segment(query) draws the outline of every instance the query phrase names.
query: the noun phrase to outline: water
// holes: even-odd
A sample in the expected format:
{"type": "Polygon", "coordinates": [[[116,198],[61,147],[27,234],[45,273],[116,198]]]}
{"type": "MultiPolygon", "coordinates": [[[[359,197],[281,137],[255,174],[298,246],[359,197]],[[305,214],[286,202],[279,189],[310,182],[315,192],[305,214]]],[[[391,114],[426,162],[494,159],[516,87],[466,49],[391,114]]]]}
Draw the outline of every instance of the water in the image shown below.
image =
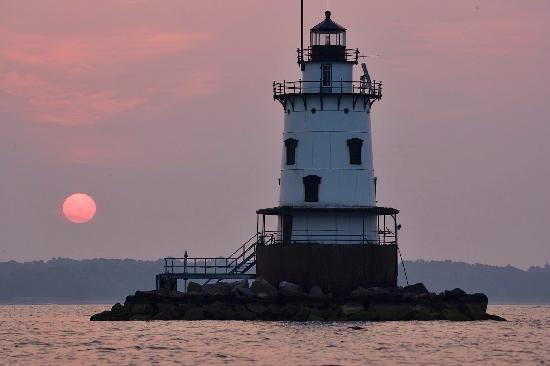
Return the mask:
{"type": "Polygon", "coordinates": [[[550,365],[550,306],[490,306],[490,312],[506,317],[510,322],[479,322],[463,323],[441,322],[346,323],[232,322],[209,321],[193,322],[143,322],[97,323],[88,321],[90,315],[109,308],[106,306],[90,305],[84,306],[41,305],[37,306],[0,306],[0,365],[45,365],[52,364],[115,365],[169,364],[202,365],[235,364],[282,365],[344,365],[451,364],[550,365]]]}

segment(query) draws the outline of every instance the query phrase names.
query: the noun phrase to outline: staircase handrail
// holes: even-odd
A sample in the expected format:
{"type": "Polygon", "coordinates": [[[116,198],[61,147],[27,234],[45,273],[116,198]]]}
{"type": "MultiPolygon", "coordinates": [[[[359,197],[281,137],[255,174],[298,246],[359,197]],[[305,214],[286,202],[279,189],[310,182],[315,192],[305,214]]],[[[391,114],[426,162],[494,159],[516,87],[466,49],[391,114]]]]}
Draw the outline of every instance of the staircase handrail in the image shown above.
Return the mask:
{"type": "MultiPolygon", "coordinates": [[[[238,258],[242,256],[239,252],[242,252],[244,247],[248,244],[254,239],[258,237],[258,233],[256,233],[242,245],[229,256],[229,258],[238,258]],[[234,256],[237,255],[237,257],[234,256]]],[[[247,251],[246,249],[245,252],[247,251]]]]}

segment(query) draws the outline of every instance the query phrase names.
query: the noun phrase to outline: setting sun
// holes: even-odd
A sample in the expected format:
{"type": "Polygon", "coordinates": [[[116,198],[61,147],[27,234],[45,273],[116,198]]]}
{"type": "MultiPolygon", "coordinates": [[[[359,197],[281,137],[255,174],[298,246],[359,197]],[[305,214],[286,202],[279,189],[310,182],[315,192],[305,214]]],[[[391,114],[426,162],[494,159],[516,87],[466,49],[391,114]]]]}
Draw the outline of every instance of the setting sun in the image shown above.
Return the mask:
{"type": "Polygon", "coordinates": [[[80,224],[89,222],[94,216],[96,212],[96,204],[92,197],[84,193],[75,193],[66,198],[63,204],[62,210],[64,215],[70,222],[80,224]]]}

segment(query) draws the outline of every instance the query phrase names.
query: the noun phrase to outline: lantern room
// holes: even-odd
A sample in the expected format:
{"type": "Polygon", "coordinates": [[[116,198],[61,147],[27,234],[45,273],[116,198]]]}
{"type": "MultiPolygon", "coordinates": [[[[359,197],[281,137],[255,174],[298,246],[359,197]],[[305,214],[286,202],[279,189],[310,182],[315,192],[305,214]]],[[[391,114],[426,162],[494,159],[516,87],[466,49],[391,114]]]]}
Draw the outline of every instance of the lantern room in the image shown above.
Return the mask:
{"type": "Polygon", "coordinates": [[[328,61],[336,62],[341,61],[346,61],[346,29],[332,20],[330,11],[326,11],[325,14],[326,18],[322,22],[311,28],[310,35],[311,61],[315,62],[328,61]]]}

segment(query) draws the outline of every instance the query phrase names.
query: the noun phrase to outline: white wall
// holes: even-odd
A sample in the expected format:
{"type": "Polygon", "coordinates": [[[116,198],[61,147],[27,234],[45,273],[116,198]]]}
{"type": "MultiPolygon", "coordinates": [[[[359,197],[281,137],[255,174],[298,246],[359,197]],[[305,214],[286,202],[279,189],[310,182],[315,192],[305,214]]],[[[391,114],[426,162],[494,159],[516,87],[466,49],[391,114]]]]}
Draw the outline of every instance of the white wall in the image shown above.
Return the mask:
{"type": "MultiPolygon", "coordinates": [[[[370,104],[360,97],[354,101],[354,95],[339,94],[339,86],[333,84],[333,94],[328,94],[323,89],[323,95],[311,95],[294,96],[286,101],[284,119],[284,130],[281,142],[282,155],[279,205],[284,206],[335,207],[376,206],[370,112],[370,104]],[[309,175],[321,176],[321,183],[319,187],[319,202],[305,202],[303,178],[309,175]],[[349,151],[347,139],[358,138],[363,140],[361,165],[350,165],[349,160],[349,151]],[[286,165],[286,154],[284,142],[288,137],[298,140],[295,165],[286,165]]],[[[376,216],[347,211],[334,212],[296,211],[293,215],[293,227],[292,240],[300,241],[305,240],[322,243],[345,243],[346,235],[353,235],[357,244],[364,235],[367,240],[377,240],[376,216]]],[[[316,82],[303,84],[303,91],[307,93],[319,93],[322,63],[308,63],[303,74],[303,80],[316,82]]],[[[348,63],[333,63],[332,80],[352,81],[353,65],[348,63]]],[[[351,84],[346,84],[344,92],[351,92],[351,84]]]]}
{"type": "MultiPolygon", "coordinates": [[[[370,241],[378,240],[376,216],[370,215],[364,215],[358,212],[307,212],[303,211],[293,215],[293,230],[292,241],[296,241],[297,243],[309,241],[310,242],[336,244],[360,244],[364,233],[364,239],[370,241]]],[[[279,224],[279,230],[281,229],[279,224]]]]}
{"type": "MultiPolygon", "coordinates": [[[[319,92],[319,83],[321,79],[321,66],[329,63],[306,63],[305,70],[303,71],[302,80],[306,82],[303,87],[304,92],[319,92]]],[[[349,63],[332,63],[332,81],[338,81],[333,84],[333,88],[340,90],[340,81],[353,81],[353,64],[349,63]]],[[[351,83],[343,83],[342,86],[345,93],[351,91],[351,83]]]]}
{"type": "MultiPolygon", "coordinates": [[[[346,206],[374,206],[376,201],[374,189],[374,174],[372,152],[372,137],[370,125],[370,114],[364,110],[358,112],[351,110],[351,96],[343,96],[341,103],[341,110],[320,110],[320,102],[313,98],[308,103],[308,111],[304,110],[304,105],[299,108],[296,104],[294,110],[285,114],[284,132],[281,143],[282,154],[281,161],[281,168],[280,205],[305,205],[312,206],[323,205],[346,206]],[[313,203],[305,203],[304,198],[304,192],[303,177],[316,174],[322,178],[319,193],[319,202],[313,203]],[[359,138],[363,140],[361,165],[349,165],[349,152],[347,144],[347,140],[353,138],[359,138]],[[298,140],[295,165],[286,165],[286,152],[284,146],[284,141],[290,137],[298,140]],[[312,113],[310,108],[319,107],[316,113],[312,113]],[[348,108],[350,112],[344,113],[343,108],[348,108]]],[[[327,96],[324,103],[327,108],[335,105],[337,96],[327,96]]]]}

